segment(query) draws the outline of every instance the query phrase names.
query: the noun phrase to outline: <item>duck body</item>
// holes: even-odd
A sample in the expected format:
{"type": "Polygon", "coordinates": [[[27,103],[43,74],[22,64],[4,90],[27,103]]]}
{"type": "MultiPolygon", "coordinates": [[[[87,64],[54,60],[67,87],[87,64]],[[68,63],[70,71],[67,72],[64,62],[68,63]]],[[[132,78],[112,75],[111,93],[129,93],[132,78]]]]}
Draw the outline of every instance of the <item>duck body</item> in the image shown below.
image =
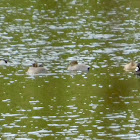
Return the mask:
{"type": "Polygon", "coordinates": [[[134,61],[131,61],[131,62],[125,65],[124,68],[125,71],[134,71],[136,69],[137,65],[134,61]]]}
{"type": "Polygon", "coordinates": [[[7,60],[0,60],[0,66],[7,65],[8,61],[7,63],[7,60]]]}
{"type": "Polygon", "coordinates": [[[73,71],[89,71],[90,67],[88,65],[82,64],[78,64],[78,62],[76,61],[72,61],[68,67],[68,69],[66,70],[73,71]]]}
{"type": "Polygon", "coordinates": [[[46,71],[46,69],[42,67],[29,67],[28,72],[27,70],[27,74],[36,74],[45,73],[46,71]]]}
{"type": "Polygon", "coordinates": [[[46,70],[42,65],[38,66],[38,64],[34,63],[32,67],[29,67],[28,72],[27,70],[27,74],[32,75],[37,74],[46,73],[46,70]]]}

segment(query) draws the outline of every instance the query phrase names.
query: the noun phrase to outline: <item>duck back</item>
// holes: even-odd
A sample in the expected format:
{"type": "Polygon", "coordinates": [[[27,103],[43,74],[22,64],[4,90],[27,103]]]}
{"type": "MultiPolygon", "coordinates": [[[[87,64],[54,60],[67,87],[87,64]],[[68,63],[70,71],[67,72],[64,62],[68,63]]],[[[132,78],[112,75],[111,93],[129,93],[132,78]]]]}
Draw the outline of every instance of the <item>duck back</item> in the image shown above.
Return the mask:
{"type": "Polygon", "coordinates": [[[27,74],[37,74],[46,73],[46,69],[43,67],[29,67],[28,72],[27,70],[27,74]]]}
{"type": "Polygon", "coordinates": [[[68,70],[71,71],[89,71],[90,67],[88,65],[82,64],[76,64],[78,65],[70,66],[69,65],[68,70]]]}
{"type": "Polygon", "coordinates": [[[124,68],[125,71],[132,71],[136,69],[137,65],[136,63],[132,61],[133,62],[129,62],[131,63],[125,65],[124,68]]]}

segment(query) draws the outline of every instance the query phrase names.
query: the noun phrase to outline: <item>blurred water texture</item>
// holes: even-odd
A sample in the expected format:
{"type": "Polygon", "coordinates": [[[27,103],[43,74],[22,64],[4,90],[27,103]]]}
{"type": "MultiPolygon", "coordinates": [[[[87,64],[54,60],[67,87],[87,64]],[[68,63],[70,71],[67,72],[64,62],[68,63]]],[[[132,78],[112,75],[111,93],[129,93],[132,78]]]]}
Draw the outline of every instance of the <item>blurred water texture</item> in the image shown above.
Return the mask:
{"type": "Polygon", "coordinates": [[[140,110],[139,106],[140,98],[140,78],[135,76],[133,72],[125,72],[122,67],[133,59],[138,62],[139,61],[140,35],[139,31],[140,29],[140,13],[139,9],[140,1],[136,0],[131,1],[119,0],[46,0],[39,1],[35,0],[14,1],[8,0],[1,0],[0,13],[0,59],[5,59],[9,61],[9,66],[0,67],[0,111],[0,131],[1,139],[13,140],[24,139],[30,140],[37,139],[73,139],[77,140],[83,139],[90,140],[96,139],[100,140],[111,139],[140,139],[140,122],[139,118],[140,110]],[[91,67],[90,72],[86,73],[79,72],[73,73],[67,71],[67,67],[72,60],[78,60],[78,62],[87,64],[91,67]],[[43,64],[48,70],[46,75],[30,76],[26,74],[27,69],[35,61],[43,64]]]}

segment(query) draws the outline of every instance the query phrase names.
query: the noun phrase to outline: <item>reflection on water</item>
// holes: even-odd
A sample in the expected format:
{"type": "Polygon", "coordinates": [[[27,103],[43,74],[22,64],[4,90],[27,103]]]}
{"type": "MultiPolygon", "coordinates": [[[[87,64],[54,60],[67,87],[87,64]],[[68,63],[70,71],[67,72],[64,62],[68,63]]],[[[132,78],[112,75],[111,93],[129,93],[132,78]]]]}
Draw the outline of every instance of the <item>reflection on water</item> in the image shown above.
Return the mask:
{"type": "Polygon", "coordinates": [[[4,139],[65,139],[140,139],[139,125],[139,88],[140,78],[135,76],[133,72],[125,72],[122,67],[132,59],[139,61],[139,10],[136,5],[140,4],[138,0],[127,2],[123,0],[102,1],[104,0],[93,1],[71,0],[67,2],[63,1],[36,1],[26,0],[22,2],[6,0],[2,0],[0,11],[1,14],[0,19],[1,30],[0,34],[1,38],[0,59],[4,59],[8,60],[8,66],[0,66],[0,91],[1,97],[0,108],[1,112],[0,119],[1,124],[0,129],[1,138],[4,139]],[[80,72],[70,72],[66,70],[71,60],[78,60],[78,62],[83,63],[92,67],[88,73],[80,72]],[[32,76],[26,74],[28,69],[34,62],[42,63],[48,71],[47,74],[32,76]]]}

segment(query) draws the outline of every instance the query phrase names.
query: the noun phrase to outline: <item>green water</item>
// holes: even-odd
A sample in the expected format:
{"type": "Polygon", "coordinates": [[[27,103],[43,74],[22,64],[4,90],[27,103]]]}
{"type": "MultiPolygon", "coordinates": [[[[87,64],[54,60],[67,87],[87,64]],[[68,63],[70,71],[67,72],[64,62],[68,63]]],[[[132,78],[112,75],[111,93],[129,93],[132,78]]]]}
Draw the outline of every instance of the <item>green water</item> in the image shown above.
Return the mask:
{"type": "Polygon", "coordinates": [[[2,0],[0,8],[0,59],[4,59],[8,60],[8,66],[1,66],[0,71],[0,132],[1,140],[36,139],[64,139],[68,140],[71,139],[78,140],[82,139],[91,140],[96,139],[100,140],[117,139],[140,139],[140,122],[139,118],[140,112],[139,104],[140,100],[140,78],[136,76],[133,72],[125,72],[122,67],[132,59],[139,62],[139,43],[140,37],[139,8],[140,2],[137,0],[130,1],[120,0],[66,0],[55,1],[45,0],[40,1],[34,0],[26,0],[22,1],[18,0],[2,0]],[[34,61],[43,63],[48,73],[44,75],[30,76],[25,73],[34,61]],[[66,70],[71,60],[78,60],[79,63],[84,63],[92,67],[88,73],[80,72],[70,72],[66,70]]]}

